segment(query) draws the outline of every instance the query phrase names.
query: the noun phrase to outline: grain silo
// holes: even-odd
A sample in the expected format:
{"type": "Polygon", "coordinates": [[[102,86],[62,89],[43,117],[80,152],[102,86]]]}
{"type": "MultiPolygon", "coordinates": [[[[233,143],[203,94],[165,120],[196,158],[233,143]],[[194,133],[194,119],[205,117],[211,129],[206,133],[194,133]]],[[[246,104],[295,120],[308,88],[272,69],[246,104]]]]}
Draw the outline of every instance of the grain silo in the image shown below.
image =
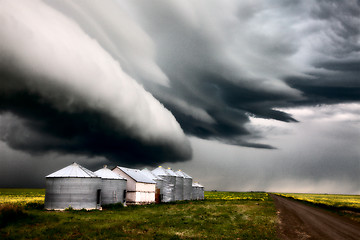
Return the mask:
{"type": "Polygon", "coordinates": [[[152,171],[153,174],[162,178],[163,180],[163,202],[170,202],[175,201],[175,190],[176,176],[172,175],[169,174],[163,167],[159,166],[159,167],[153,170],[152,171]]]}
{"type": "Polygon", "coordinates": [[[195,183],[192,184],[192,194],[191,199],[194,200],[203,200],[204,198],[204,187],[200,184],[195,182],[195,183]]]}
{"type": "Polygon", "coordinates": [[[191,200],[196,200],[198,199],[198,195],[200,194],[198,194],[199,190],[198,192],[198,187],[197,183],[194,182],[192,185],[192,187],[191,200]]]}
{"type": "Polygon", "coordinates": [[[151,179],[147,177],[138,169],[134,169],[116,166],[112,171],[127,179],[127,189],[126,200],[127,204],[147,204],[155,202],[155,198],[156,182],[151,179]]]}
{"type": "Polygon", "coordinates": [[[169,168],[165,170],[170,174],[174,174],[176,176],[175,193],[175,201],[183,200],[183,195],[184,177],[181,175],[176,173],[169,168]]]}
{"type": "Polygon", "coordinates": [[[200,200],[204,200],[204,186],[202,186],[202,185],[198,183],[199,191],[198,195],[199,199],[200,200]]]}
{"type": "Polygon", "coordinates": [[[45,209],[63,210],[70,207],[74,209],[97,209],[101,208],[101,178],[91,171],[75,163],[70,165],[51,174],[46,177],[45,207],[45,209]]]}
{"type": "Polygon", "coordinates": [[[140,171],[144,174],[144,175],[156,182],[155,203],[160,203],[162,201],[163,195],[163,184],[164,180],[161,177],[157,176],[151,172],[151,171],[146,168],[145,168],[140,171]]]}
{"type": "Polygon", "coordinates": [[[180,170],[175,173],[177,174],[183,176],[184,180],[183,189],[183,200],[191,200],[192,186],[193,181],[192,177],[187,174],[184,172],[180,170]]]}
{"type": "Polygon", "coordinates": [[[102,178],[102,182],[101,194],[102,204],[110,204],[121,203],[125,205],[125,203],[127,180],[112,171],[105,166],[94,173],[98,176],[102,178]]]}

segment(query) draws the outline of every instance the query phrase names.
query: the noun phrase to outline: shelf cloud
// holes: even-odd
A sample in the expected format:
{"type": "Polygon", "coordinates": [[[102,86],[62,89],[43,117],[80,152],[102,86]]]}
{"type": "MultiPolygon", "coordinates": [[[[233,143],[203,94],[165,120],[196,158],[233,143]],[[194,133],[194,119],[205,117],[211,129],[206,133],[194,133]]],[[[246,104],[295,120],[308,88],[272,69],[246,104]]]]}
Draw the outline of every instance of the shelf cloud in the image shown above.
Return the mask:
{"type": "Polygon", "coordinates": [[[293,107],[343,103],[359,101],[360,91],[359,81],[360,51],[360,3],[356,0],[343,2],[306,0],[301,2],[252,0],[200,1],[135,0],[131,1],[106,0],[102,1],[35,0],[29,1],[3,1],[0,13],[0,137],[11,148],[35,154],[54,152],[92,156],[102,156],[114,162],[122,162],[130,165],[191,160],[192,150],[188,136],[219,141],[228,144],[254,148],[273,149],[278,148],[247,127],[251,118],[272,119],[287,123],[299,121],[284,110],[293,107]]]}
{"type": "Polygon", "coordinates": [[[191,157],[191,149],[185,134],[172,114],[156,99],[122,69],[118,62],[93,39],[86,34],[76,23],[39,1],[28,2],[6,1],[1,11],[1,41],[0,45],[1,59],[1,110],[5,116],[1,120],[1,139],[11,147],[33,153],[52,151],[106,156],[111,160],[131,163],[135,159],[139,162],[151,161],[155,158],[171,160],[183,160],[191,157]]]}

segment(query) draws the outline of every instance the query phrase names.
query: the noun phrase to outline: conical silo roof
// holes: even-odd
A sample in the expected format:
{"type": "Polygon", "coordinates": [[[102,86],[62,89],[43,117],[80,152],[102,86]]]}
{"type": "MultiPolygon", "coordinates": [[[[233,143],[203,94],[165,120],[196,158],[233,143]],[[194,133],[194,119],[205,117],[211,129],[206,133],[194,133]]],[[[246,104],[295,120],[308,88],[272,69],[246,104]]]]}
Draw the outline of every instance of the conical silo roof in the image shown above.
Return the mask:
{"type": "Polygon", "coordinates": [[[138,169],[134,169],[122,167],[117,166],[117,168],[118,168],[126,174],[137,182],[150,183],[151,183],[155,184],[156,182],[146,176],[138,169]]]}
{"type": "Polygon", "coordinates": [[[166,171],[166,169],[161,166],[159,166],[159,167],[151,171],[151,172],[157,176],[167,176],[171,175],[166,171]]]}
{"type": "Polygon", "coordinates": [[[164,170],[170,175],[173,176],[179,176],[170,168],[164,170]]]}
{"type": "Polygon", "coordinates": [[[192,177],[186,173],[182,171],[183,174],[185,178],[191,178],[192,180],[192,177]]]}
{"type": "Polygon", "coordinates": [[[179,176],[184,177],[183,173],[179,170],[174,173],[179,176]]]}
{"type": "Polygon", "coordinates": [[[149,178],[153,180],[162,180],[161,177],[160,177],[156,175],[146,168],[142,169],[141,172],[149,178]]]}
{"type": "Polygon", "coordinates": [[[179,170],[175,172],[177,174],[185,178],[187,178],[191,179],[193,178],[181,170],[179,170]]]}
{"type": "Polygon", "coordinates": [[[107,168],[106,164],[104,167],[100,169],[93,173],[95,173],[95,174],[103,179],[119,179],[126,180],[126,179],[117,174],[111,170],[107,168]]]}
{"type": "Polygon", "coordinates": [[[98,176],[93,172],[89,170],[74,162],[74,163],[53,173],[49,175],[46,176],[46,178],[69,177],[88,178],[97,178],[98,176]]]}
{"type": "Polygon", "coordinates": [[[204,186],[203,186],[199,183],[197,182],[195,182],[191,185],[194,187],[199,187],[204,188],[204,186]]]}

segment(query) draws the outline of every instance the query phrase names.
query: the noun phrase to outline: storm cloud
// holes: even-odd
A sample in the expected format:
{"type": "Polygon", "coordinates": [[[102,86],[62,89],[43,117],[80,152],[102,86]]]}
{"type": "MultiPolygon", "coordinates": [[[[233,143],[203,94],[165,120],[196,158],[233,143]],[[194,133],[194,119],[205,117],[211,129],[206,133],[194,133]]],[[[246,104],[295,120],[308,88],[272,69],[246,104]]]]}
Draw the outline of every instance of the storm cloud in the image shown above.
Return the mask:
{"type": "Polygon", "coordinates": [[[24,3],[10,1],[5,3],[1,11],[2,33],[0,48],[1,53],[1,110],[6,116],[2,118],[1,131],[1,139],[13,148],[34,153],[53,151],[105,156],[114,161],[132,162],[135,158],[139,162],[153,161],[155,156],[160,159],[177,160],[188,159],[191,155],[190,145],[181,128],[172,114],[157,100],[139,84],[122,70],[118,63],[95,41],[86,34],[73,22],[41,2],[37,1],[24,3]]]}
{"type": "Polygon", "coordinates": [[[192,151],[187,136],[220,141],[226,144],[255,148],[272,149],[278,148],[258,132],[248,127],[251,118],[272,119],[287,123],[299,122],[285,109],[293,107],[359,101],[360,31],[360,2],[356,0],[343,2],[306,0],[302,2],[249,0],[241,1],[169,1],[165,0],[103,1],[3,1],[0,13],[0,139],[12,148],[34,154],[52,152],[105,157],[111,161],[131,165],[190,160],[192,151]]]}

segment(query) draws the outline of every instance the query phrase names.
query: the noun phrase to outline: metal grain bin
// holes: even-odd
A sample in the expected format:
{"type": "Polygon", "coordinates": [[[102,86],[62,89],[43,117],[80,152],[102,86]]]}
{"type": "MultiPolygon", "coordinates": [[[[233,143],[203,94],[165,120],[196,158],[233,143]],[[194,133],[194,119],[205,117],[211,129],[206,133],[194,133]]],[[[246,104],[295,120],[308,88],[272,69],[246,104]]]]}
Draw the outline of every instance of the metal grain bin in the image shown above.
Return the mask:
{"type": "Polygon", "coordinates": [[[198,192],[198,196],[199,200],[204,200],[204,186],[202,186],[202,185],[198,183],[198,189],[199,187],[198,192]]]}
{"type": "Polygon", "coordinates": [[[74,163],[66,167],[47,176],[46,177],[45,207],[45,209],[63,210],[70,207],[74,209],[96,209],[101,208],[101,178],[91,171],[75,163],[74,163]]]}
{"type": "Polygon", "coordinates": [[[197,188],[196,183],[193,183],[192,185],[191,200],[196,200],[197,198],[197,188]]]}
{"type": "Polygon", "coordinates": [[[179,176],[173,171],[172,172],[171,168],[168,168],[164,170],[170,175],[173,176],[175,176],[175,180],[174,195],[174,201],[182,200],[182,194],[183,182],[183,178],[179,176]]]}
{"type": "Polygon", "coordinates": [[[199,198],[199,188],[197,183],[193,183],[192,186],[192,192],[191,199],[194,200],[198,200],[199,198]]]}
{"type": "Polygon", "coordinates": [[[112,171],[105,165],[104,168],[100,169],[94,173],[98,176],[101,177],[102,181],[102,185],[101,194],[102,204],[110,204],[121,203],[125,205],[126,201],[125,202],[126,192],[127,180],[112,171]]]}
{"type": "Polygon", "coordinates": [[[144,174],[144,175],[156,182],[156,190],[155,201],[156,203],[160,203],[162,201],[163,197],[163,187],[164,181],[161,177],[157,176],[151,172],[151,171],[146,168],[145,168],[140,171],[144,174]]]}
{"type": "Polygon", "coordinates": [[[193,181],[192,177],[187,174],[184,172],[180,170],[175,173],[177,174],[183,176],[184,180],[183,189],[183,200],[191,200],[192,186],[193,181]]]}
{"type": "Polygon", "coordinates": [[[175,174],[176,176],[175,193],[175,199],[176,201],[183,200],[183,192],[184,182],[184,178],[181,174],[177,174],[177,173],[173,171],[170,168],[166,170],[171,174],[175,174]]]}
{"type": "Polygon", "coordinates": [[[201,184],[197,183],[193,183],[192,186],[192,200],[203,200],[204,198],[204,188],[201,184]]]}
{"type": "Polygon", "coordinates": [[[176,179],[176,175],[172,175],[167,172],[163,167],[159,166],[159,167],[151,171],[151,172],[157,176],[161,177],[163,180],[163,202],[170,202],[175,201],[175,189],[176,179]]]}

